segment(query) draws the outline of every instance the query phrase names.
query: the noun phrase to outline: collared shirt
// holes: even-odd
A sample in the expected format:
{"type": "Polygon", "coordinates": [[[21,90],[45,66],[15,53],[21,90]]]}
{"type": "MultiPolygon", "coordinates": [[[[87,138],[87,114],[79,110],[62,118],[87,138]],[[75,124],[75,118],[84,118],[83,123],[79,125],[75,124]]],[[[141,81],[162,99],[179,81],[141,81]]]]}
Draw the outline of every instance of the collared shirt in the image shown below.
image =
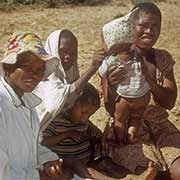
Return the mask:
{"type": "Polygon", "coordinates": [[[22,102],[12,88],[6,82],[3,77],[1,77],[0,84],[0,180],[39,180],[39,174],[36,168],[45,162],[58,159],[57,155],[56,155],[48,149],[38,143],[39,127],[39,120],[35,108],[42,100],[32,93],[25,93],[22,97],[22,102]],[[22,103],[23,100],[24,106],[22,103]]]}

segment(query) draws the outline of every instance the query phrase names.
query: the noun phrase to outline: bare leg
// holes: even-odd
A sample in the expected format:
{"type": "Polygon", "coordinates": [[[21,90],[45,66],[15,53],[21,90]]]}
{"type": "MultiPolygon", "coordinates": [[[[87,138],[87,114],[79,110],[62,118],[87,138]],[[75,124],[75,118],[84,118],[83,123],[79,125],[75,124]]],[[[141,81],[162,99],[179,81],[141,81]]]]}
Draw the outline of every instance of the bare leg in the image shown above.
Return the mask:
{"type": "Polygon", "coordinates": [[[132,100],[134,101],[129,101],[130,105],[130,119],[128,131],[128,142],[133,144],[134,143],[136,142],[137,138],[137,133],[141,124],[141,120],[145,111],[147,104],[149,103],[150,97],[149,93],[148,92],[145,96],[132,100]]]}
{"type": "Polygon", "coordinates": [[[121,98],[119,102],[116,102],[115,109],[115,127],[114,127],[116,139],[117,143],[120,144],[123,142],[126,137],[125,130],[125,125],[127,118],[128,120],[129,112],[129,106],[127,102],[124,98],[121,98]]]}
{"type": "Polygon", "coordinates": [[[113,179],[99,172],[93,168],[89,167],[88,167],[80,162],[78,159],[72,157],[70,158],[65,158],[64,161],[64,166],[67,168],[71,169],[74,173],[83,178],[88,178],[96,180],[109,180],[113,179]]]}

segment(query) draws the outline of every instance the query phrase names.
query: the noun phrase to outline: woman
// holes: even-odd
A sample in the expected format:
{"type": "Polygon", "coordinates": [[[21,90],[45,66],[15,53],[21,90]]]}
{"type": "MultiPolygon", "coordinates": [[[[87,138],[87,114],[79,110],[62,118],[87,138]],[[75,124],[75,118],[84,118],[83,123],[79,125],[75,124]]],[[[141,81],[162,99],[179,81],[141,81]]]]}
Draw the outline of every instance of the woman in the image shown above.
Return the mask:
{"type": "Polygon", "coordinates": [[[42,98],[44,103],[44,109],[39,110],[45,112],[41,115],[41,127],[43,131],[52,119],[58,114],[62,111],[62,108],[66,109],[72,106],[76,99],[82,91],[85,85],[94,73],[95,73],[102,62],[103,58],[105,57],[105,53],[103,49],[97,50],[94,55],[90,66],[84,74],[79,78],[79,72],[77,64],[78,43],[76,38],[72,32],[66,29],[61,29],[63,30],[58,30],[51,33],[47,39],[45,46],[47,53],[56,57],[59,59],[59,68],[52,74],[47,78],[47,81],[42,82],[39,86],[39,94],[42,98]]]}
{"type": "MultiPolygon", "coordinates": [[[[144,114],[145,125],[141,129],[139,133],[139,142],[132,145],[127,145],[121,148],[116,145],[108,145],[109,151],[109,156],[113,158],[118,163],[124,166],[128,169],[133,172],[137,171],[137,167],[146,167],[149,159],[155,161],[162,168],[166,168],[171,162],[180,152],[180,143],[174,140],[180,138],[180,132],[167,120],[168,114],[165,109],[171,109],[174,107],[177,96],[177,89],[173,69],[175,63],[171,55],[167,51],[153,48],[153,46],[158,39],[161,28],[161,13],[157,6],[151,3],[141,3],[134,8],[138,7],[134,21],[135,25],[135,45],[140,51],[143,57],[143,61],[141,61],[143,74],[150,87],[151,95],[151,101],[144,114]],[[169,145],[175,151],[172,155],[168,150],[169,145]]],[[[113,86],[109,89],[108,103],[107,101],[106,108],[107,110],[112,116],[114,112],[114,98],[115,90],[114,92],[112,87],[118,85],[118,82],[123,81],[124,72],[115,65],[114,65],[109,68],[108,82],[109,80],[109,86],[113,86]]],[[[111,130],[106,138],[114,138],[113,132],[111,130]]]]}
{"type": "Polygon", "coordinates": [[[0,180],[55,180],[62,177],[62,161],[59,161],[57,156],[49,150],[38,143],[39,129],[39,120],[35,108],[42,101],[35,95],[31,93],[45,75],[47,76],[54,71],[52,67],[56,68],[58,64],[57,59],[49,56],[45,51],[38,36],[32,33],[18,33],[13,35],[8,45],[8,48],[4,58],[1,62],[5,74],[0,81],[0,163],[0,180]],[[49,61],[52,66],[49,66],[49,61]]]}

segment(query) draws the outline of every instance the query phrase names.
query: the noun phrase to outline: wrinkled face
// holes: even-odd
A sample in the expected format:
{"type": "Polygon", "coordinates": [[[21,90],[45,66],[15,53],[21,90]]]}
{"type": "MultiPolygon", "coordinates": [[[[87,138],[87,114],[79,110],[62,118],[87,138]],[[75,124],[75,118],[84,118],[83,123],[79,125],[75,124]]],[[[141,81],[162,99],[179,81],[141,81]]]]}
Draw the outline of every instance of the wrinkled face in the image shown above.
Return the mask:
{"type": "Polygon", "coordinates": [[[159,36],[161,28],[161,22],[160,17],[159,17],[156,15],[148,13],[142,12],[140,12],[140,13],[136,20],[135,21],[136,40],[135,42],[136,44],[139,48],[147,50],[152,48],[152,47],[156,42],[159,36]]]}
{"type": "Polygon", "coordinates": [[[17,67],[14,72],[10,73],[8,78],[15,88],[15,92],[16,91],[18,92],[16,93],[21,95],[25,92],[32,92],[34,89],[42,79],[44,75],[45,65],[45,61],[42,60],[37,56],[30,54],[32,55],[26,56],[20,56],[17,65],[17,67]],[[21,62],[21,58],[23,58],[22,60],[21,62]]]}
{"type": "Polygon", "coordinates": [[[77,42],[74,38],[70,36],[71,37],[66,36],[62,36],[60,39],[59,44],[59,54],[63,68],[65,69],[63,70],[69,70],[74,63],[75,62],[77,61],[77,42]]]}
{"type": "Polygon", "coordinates": [[[80,103],[78,100],[73,107],[73,109],[72,107],[69,113],[70,117],[70,118],[74,123],[78,124],[85,123],[88,119],[89,121],[90,116],[95,113],[98,108],[97,106],[90,104],[86,103],[86,104],[84,103],[80,103]]]}

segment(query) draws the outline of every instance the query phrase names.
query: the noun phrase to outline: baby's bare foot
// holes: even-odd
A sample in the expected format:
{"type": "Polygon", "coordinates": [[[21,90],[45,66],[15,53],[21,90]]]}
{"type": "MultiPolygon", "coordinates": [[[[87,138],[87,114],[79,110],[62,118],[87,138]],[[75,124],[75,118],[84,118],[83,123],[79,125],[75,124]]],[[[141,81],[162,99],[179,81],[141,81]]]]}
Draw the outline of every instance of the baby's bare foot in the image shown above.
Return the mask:
{"type": "Polygon", "coordinates": [[[148,167],[146,175],[144,180],[154,180],[154,179],[157,174],[158,170],[156,166],[153,162],[150,161],[148,165],[148,167]]]}
{"type": "Polygon", "coordinates": [[[129,144],[133,144],[137,142],[137,136],[136,138],[137,132],[137,128],[133,126],[130,126],[128,129],[128,142],[129,144]]]}

